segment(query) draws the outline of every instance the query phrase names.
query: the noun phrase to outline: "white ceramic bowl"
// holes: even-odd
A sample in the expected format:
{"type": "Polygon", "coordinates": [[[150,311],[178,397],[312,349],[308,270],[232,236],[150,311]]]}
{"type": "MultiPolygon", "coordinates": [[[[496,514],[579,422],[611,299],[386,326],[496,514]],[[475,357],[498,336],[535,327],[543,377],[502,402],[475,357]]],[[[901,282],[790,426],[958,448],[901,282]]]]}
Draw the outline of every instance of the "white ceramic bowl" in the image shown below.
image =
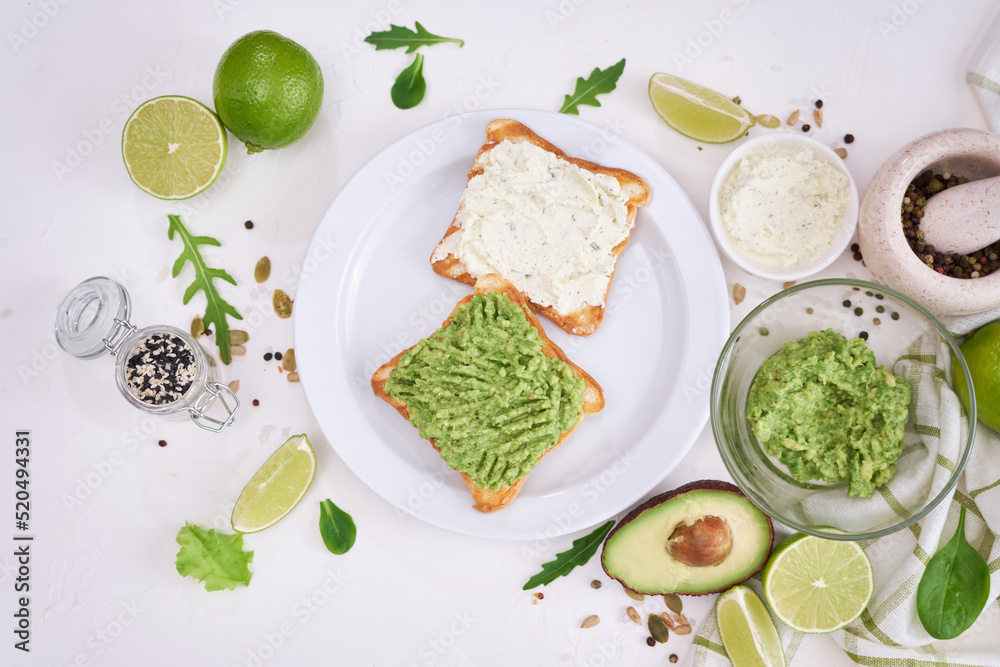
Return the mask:
{"type": "Polygon", "coordinates": [[[734,150],[721,165],[716,175],[710,192],[709,211],[710,226],[717,245],[729,259],[745,271],[766,279],[781,281],[799,280],[810,276],[829,266],[845,249],[853,236],[857,223],[859,206],[857,189],[854,181],[841,159],[832,149],[809,137],[790,132],[774,133],[758,137],[745,142],[734,150]],[[751,154],[799,147],[809,148],[817,160],[826,161],[848,177],[848,202],[839,231],[835,235],[827,252],[814,261],[800,263],[787,267],[778,267],[763,265],[741,253],[735,248],[722,224],[720,193],[729,176],[743,158],[751,154]]]}

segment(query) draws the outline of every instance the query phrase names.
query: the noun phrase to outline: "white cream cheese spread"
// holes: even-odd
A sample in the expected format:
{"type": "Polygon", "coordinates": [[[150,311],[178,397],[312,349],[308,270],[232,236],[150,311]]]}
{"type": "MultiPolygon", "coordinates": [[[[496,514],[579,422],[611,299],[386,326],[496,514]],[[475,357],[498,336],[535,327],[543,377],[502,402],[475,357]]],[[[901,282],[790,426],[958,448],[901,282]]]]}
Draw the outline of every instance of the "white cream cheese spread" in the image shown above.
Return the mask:
{"type": "Polygon", "coordinates": [[[433,253],[432,262],[454,255],[474,278],[490,273],[499,273],[536,304],[550,307],[564,315],[588,306],[603,306],[616,259],[612,249],[627,239],[632,227],[626,204],[627,200],[616,178],[587,171],[533,144],[504,140],[485,154],[482,173],[469,180],[455,222],[459,229],[447,237],[433,253]]]}
{"type": "Polygon", "coordinates": [[[842,224],[842,219],[848,204],[849,179],[846,175],[828,162],[819,159],[806,147],[753,153],[742,159],[726,180],[720,192],[720,210],[724,230],[737,252],[755,263],[775,267],[787,267],[819,259],[828,251],[842,224]]]}

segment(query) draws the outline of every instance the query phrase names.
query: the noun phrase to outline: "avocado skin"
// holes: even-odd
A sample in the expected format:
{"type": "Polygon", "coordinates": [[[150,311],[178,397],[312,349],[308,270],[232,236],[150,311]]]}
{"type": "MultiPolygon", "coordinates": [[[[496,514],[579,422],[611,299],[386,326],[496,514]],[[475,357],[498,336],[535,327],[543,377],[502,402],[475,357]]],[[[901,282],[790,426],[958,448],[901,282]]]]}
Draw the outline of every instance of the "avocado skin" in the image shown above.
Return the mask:
{"type": "MultiPolygon", "coordinates": [[[[663,593],[649,593],[631,588],[620,578],[610,573],[605,565],[604,556],[607,546],[618,530],[632,522],[643,513],[690,492],[712,491],[730,493],[745,499],[746,497],[735,484],[719,480],[698,480],[683,485],[675,489],[653,496],[637,506],[624,517],[619,522],[609,533],[602,548],[601,560],[602,568],[609,577],[617,581],[625,588],[638,594],[653,594],[658,595],[663,593]]],[[[700,596],[723,592],[760,572],[768,560],[774,542],[774,532],[772,518],[765,513],[769,534],[767,540],[768,545],[764,557],[754,570],[745,578],[715,589],[698,592],[675,592],[680,595],[700,596]]]]}

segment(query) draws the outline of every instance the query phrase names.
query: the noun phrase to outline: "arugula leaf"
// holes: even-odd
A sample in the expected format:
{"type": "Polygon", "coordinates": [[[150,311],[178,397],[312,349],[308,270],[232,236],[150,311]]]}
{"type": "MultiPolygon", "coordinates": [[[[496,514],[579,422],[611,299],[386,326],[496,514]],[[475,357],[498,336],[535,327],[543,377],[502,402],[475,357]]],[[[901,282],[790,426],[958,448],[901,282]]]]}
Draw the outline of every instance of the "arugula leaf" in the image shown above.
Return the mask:
{"type": "Polygon", "coordinates": [[[566,95],[562,106],[558,112],[562,113],[579,115],[578,105],[582,104],[597,107],[601,106],[600,102],[596,99],[596,95],[610,93],[615,89],[618,80],[624,70],[626,59],[622,60],[603,71],[596,67],[587,79],[581,77],[577,78],[575,91],[570,95],[566,95]]]}
{"type": "Polygon", "coordinates": [[[236,282],[225,270],[208,268],[197,247],[201,245],[222,246],[218,240],[207,236],[192,236],[181,222],[180,217],[176,215],[169,215],[168,239],[173,240],[175,232],[184,244],[184,249],[173,265],[172,274],[176,279],[186,262],[190,261],[195,271],[195,279],[185,292],[182,302],[186,305],[198,291],[203,291],[207,301],[205,314],[202,318],[204,325],[215,324],[215,340],[220,352],[220,358],[225,365],[230,363],[228,315],[238,320],[243,319],[236,309],[222,298],[212,281],[217,277],[236,286],[236,282]]]}
{"type": "Polygon", "coordinates": [[[955,534],[930,560],[918,585],[916,603],[919,618],[926,631],[935,639],[951,639],[957,637],[973,625],[990,598],[990,578],[988,566],[984,558],[965,539],[965,518],[966,508],[962,506],[960,512],[959,523],[955,534]]]}
{"type": "Polygon", "coordinates": [[[458,43],[460,48],[465,45],[462,39],[441,37],[428,32],[419,22],[415,22],[416,32],[402,26],[390,25],[390,31],[374,32],[365,37],[364,41],[374,45],[377,50],[383,50],[401,48],[407,48],[406,53],[411,53],[421,46],[430,46],[441,43],[452,42],[458,43]]]}
{"type": "Polygon", "coordinates": [[[328,550],[335,554],[340,555],[350,550],[356,540],[356,527],[351,516],[327,499],[320,502],[320,520],[319,525],[322,538],[328,550]]]}
{"type": "Polygon", "coordinates": [[[568,550],[557,554],[555,560],[542,564],[542,571],[529,579],[521,590],[528,590],[532,588],[550,583],[558,577],[567,575],[572,569],[587,562],[594,554],[608,533],[614,525],[615,521],[609,521],[587,535],[577,539],[568,550]]]}
{"type": "Polygon", "coordinates": [[[243,548],[243,534],[225,535],[218,533],[213,529],[206,530],[196,525],[187,523],[178,532],[176,540],[181,546],[175,562],[177,572],[183,576],[190,576],[203,582],[207,591],[233,590],[240,584],[249,585],[252,575],[247,565],[253,560],[253,551],[245,552],[243,548]]]}
{"type": "Polygon", "coordinates": [[[426,83],[422,75],[423,54],[418,53],[412,64],[399,74],[391,89],[391,97],[394,104],[401,109],[408,109],[414,107],[423,99],[426,89],[426,83]]]}

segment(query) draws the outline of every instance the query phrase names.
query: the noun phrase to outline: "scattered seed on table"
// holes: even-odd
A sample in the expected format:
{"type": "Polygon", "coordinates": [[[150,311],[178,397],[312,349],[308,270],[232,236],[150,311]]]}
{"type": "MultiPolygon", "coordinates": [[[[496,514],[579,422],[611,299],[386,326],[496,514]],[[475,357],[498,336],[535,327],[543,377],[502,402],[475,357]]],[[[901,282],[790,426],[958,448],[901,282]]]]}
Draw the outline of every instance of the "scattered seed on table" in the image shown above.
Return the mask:
{"type": "Polygon", "coordinates": [[[203,332],[203,335],[207,336],[211,336],[213,333],[211,329],[205,328],[203,332]]]}
{"type": "Polygon", "coordinates": [[[835,154],[842,159],[847,159],[848,153],[846,149],[842,147],[839,147],[833,150],[835,154]]]}
{"type": "Polygon", "coordinates": [[[299,382],[300,380],[298,371],[294,371],[289,373],[286,377],[287,377],[288,382],[299,382]]]}
{"type": "Polygon", "coordinates": [[[900,317],[898,312],[894,311],[890,315],[892,320],[898,320],[899,318],[900,317]]]}
{"type": "Polygon", "coordinates": [[[590,628],[595,626],[601,621],[597,615],[592,615],[583,620],[580,628],[590,628]]]}
{"type": "Polygon", "coordinates": [[[814,313],[814,309],[810,307],[806,308],[806,313],[811,315],[812,314],[814,313]]]}
{"type": "Polygon", "coordinates": [[[851,301],[845,299],[842,303],[843,307],[848,308],[852,307],[851,306],[851,301]]]}
{"type": "Polygon", "coordinates": [[[769,330],[765,327],[760,327],[759,330],[759,334],[762,336],[768,336],[769,334],[769,330]]]}
{"type": "Polygon", "coordinates": [[[253,228],[254,224],[251,220],[247,220],[244,224],[245,228],[249,230],[253,228]]]}
{"type": "Polygon", "coordinates": [[[877,305],[876,308],[876,312],[879,313],[883,313],[885,309],[883,305],[877,305]]]}
{"type": "Polygon", "coordinates": [[[849,144],[853,143],[855,137],[851,134],[845,134],[843,139],[845,143],[849,144]]]}
{"type": "Polygon", "coordinates": [[[271,271],[271,264],[268,256],[264,256],[259,259],[255,265],[254,272],[254,278],[257,283],[264,283],[268,278],[271,271]]]}
{"type": "Polygon", "coordinates": [[[167,445],[167,441],[162,439],[158,441],[158,446],[162,447],[166,447],[167,445]]]}
{"type": "Polygon", "coordinates": [[[796,281],[788,281],[783,283],[782,287],[784,288],[782,289],[788,289],[796,284],[796,281]]]}
{"type": "Polygon", "coordinates": [[[668,659],[670,663],[677,663],[678,661],[678,656],[675,654],[671,654],[668,659]]]}
{"type": "Polygon", "coordinates": [[[861,331],[859,335],[860,338],[864,340],[868,340],[869,336],[868,332],[866,331],[861,331]]]}
{"type": "Polygon", "coordinates": [[[241,356],[246,354],[246,348],[242,345],[234,345],[230,347],[230,351],[231,355],[236,356],[241,356]]]}
{"type": "Polygon", "coordinates": [[[811,128],[812,127],[808,124],[803,124],[801,129],[802,129],[803,132],[808,132],[811,128]]]}
{"type": "Polygon", "coordinates": [[[270,361],[274,355],[270,352],[268,352],[263,355],[263,359],[266,361],[270,361]]]}
{"type": "Polygon", "coordinates": [[[819,109],[823,107],[823,102],[821,99],[817,99],[814,104],[815,108],[819,109]]]}
{"type": "Polygon", "coordinates": [[[255,407],[260,405],[260,401],[256,398],[252,400],[252,405],[255,406],[255,407]]]}
{"type": "Polygon", "coordinates": [[[639,615],[637,611],[630,605],[626,610],[627,616],[635,623],[641,625],[641,620],[639,615]]]}
{"type": "Polygon", "coordinates": [[[602,584],[599,580],[593,580],[590,585],[591,585],[591,588],[596,590],[601,588],[602,584]]]}
{"type": "Polygon", "coordinates": [[[876,293],[875,296],[875,298],[879,300],[883,300],[884,299],[884,295],[880,293],[876,293]]]}
{"type": "Polygon", "coordinates": [[[873,324],[877,326],[881,324],[881,322],[880,318],[877,318],[877,317],[873,319],[873,324]]]}
{"type": "Polygon", "coordinates": [[[646,644],[651,647],[655,646],[656,642],[653,637],[649,636],[646,639],[646,644]]]}
{"type": "Polygon", "coordinates": [[[820,108],[816,108],[813,112],[813,117],[817,127],[821,128],[823,120],[823,113],[820,108]]]}
{"type": "Polygon", "coordinates": [[[799,118],[800,114],[800,110],[796,108],[796,110],[792,112],[786,120],[786,124],[789,126],[794,126],[797,122],[799,118]]]}
{"type": "Polygon", "coordinates": [[[239,389],[240,384],[240,380],[234,380],[229,383],[228,382],[228,387],[234,392],[232,393],[237,393],[239,389]]]}
{"type": "Polygon", "coordinates": [[[857,306],[854,310],[854,314],[857,316],[861,316],[864,312],[862,308],[857,306]]]}
{"type": "Polygon", "coordinates": [[[284,354],[282,360],[282,367],[285,371],[294,372],[297,368],[295,359],[294,348],[289,348],[284,354]]]}
{"type": "Polygon", "coordinates": [[[277,361],[281,361],[283,356],[281,352],[275,352],[274,355],[274,359],[277,361]]]}
{"type": "Polygon", "coordinates": [[[744,300],[746,293],[746,288],[737,282],[733,287],[733,297],[735,305],[739,305],[744,300]]]}

